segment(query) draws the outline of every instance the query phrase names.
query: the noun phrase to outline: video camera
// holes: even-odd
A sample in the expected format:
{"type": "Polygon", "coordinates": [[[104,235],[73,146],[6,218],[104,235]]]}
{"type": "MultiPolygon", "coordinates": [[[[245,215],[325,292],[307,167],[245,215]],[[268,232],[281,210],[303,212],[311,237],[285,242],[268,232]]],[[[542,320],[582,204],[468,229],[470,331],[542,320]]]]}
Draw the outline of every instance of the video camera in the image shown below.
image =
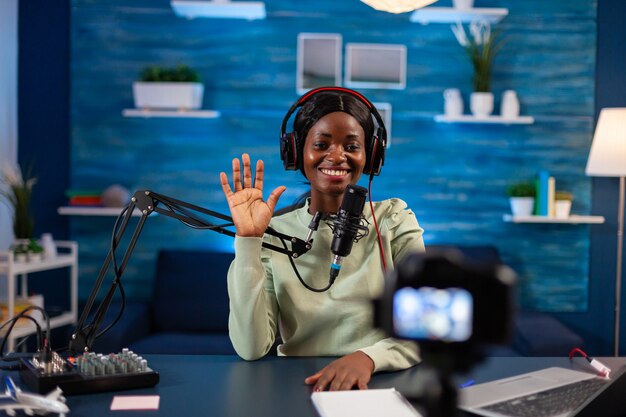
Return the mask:
{"type": "Polygon", "coordinates": [[[418,342],[422,362],[418,384],[420,394],[416,400],[425,410],[427,416],[451,416],[456,414],[456,389],[451,380],[453,373],[466,373],[485,358],[485,349],[491,345],[505,344],[510,339],[514,306],[513,290],[516,280],[515,272],[504,265],[493,263],[481,263],[465,258],[459,250],[447,250],[424,253],[411,253],[405,256],[386,277],[384,294],[375,303],[375,314],[378,326],[394,337],[418,342]]]}

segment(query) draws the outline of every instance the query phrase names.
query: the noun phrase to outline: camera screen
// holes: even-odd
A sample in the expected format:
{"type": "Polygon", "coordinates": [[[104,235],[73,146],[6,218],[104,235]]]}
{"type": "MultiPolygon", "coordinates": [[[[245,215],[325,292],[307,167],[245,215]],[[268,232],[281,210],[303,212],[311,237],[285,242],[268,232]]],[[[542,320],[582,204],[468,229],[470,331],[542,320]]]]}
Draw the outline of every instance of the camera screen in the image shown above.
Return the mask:
{"type": "Polygon", "coordinates": [[[467,341],[472,334],[473,300],[471,295],[467,290],[459,288],[449,288],[441,289],[430,287],[421,287],[417,288],[405,287],[395,292],[393,299],[393,324],[396,335],[401,338],[419,340],[437,340],[449,342],[460,342],[467,341]]]}

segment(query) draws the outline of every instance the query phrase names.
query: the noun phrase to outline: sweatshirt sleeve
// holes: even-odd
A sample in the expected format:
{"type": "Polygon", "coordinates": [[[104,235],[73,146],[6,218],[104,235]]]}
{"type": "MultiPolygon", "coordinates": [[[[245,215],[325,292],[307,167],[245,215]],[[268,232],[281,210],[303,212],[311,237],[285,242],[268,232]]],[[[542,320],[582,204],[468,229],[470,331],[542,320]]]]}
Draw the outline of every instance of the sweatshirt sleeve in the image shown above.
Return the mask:
{"type": "MultiPolygon", "coordinates": [[[[423,230],[419,225],[413,212],[407,208],[407,204],[399,199],[391,199],[390,204],[384,216],[385,220],[381,232],[388,237],[393,265],[409,252],[424,252],[425,248],[423,240],[423,230]]],[[[391,338],[387,338],[360,350],[366,354],[374,361],[375,367],[374,372],[399,370],[408,368],[420,362],[418,345],[414,342],[391,338]]]]}
{"type": "Polygon", "coordinates": [[[267,354],[274,343],[278,318],[278,307],[275,295],[269,262],[270,252],[262,249],[262,238],[248,237],[235,237],[235,257],[229,269],[227,278],[230,303],[229,324],[229,336],[237,354],[245,360],[256,360],[267,354]]]}
{"type": "Polygon", "coordinates": [[[407,369],[419,363],[420,361],[417,344],[410,341],[406,341],[390,338],[386,338],[372,345],[358,350],[366,354],[373,360],[375,367],[373,372],[386,371],[393,371],[407,369]]]}

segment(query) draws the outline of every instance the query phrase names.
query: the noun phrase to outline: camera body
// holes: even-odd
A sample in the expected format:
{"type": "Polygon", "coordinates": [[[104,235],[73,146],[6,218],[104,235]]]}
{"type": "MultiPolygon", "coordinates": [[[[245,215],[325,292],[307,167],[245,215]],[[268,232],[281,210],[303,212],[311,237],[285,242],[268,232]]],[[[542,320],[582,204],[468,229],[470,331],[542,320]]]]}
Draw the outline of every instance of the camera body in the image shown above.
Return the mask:
{"type": "MultiPolygon", "coordinates": [[[[411,253],[406,255],[387,276],[383,297],[377,301],[376,314],[378,325],[393,337],[417,341],[423,354],[438,353],[463,356],[471,362],[470,355],[480,353],[481,346],[505,344],[510,338],[514,308],[513,290],[516,280],[516,274],[505,265],[472,262],[456,250],[447,250],[424,253],[411,253]]],[[[456,361],[459,368],[463,362],[460,356],[456,361]]]]}

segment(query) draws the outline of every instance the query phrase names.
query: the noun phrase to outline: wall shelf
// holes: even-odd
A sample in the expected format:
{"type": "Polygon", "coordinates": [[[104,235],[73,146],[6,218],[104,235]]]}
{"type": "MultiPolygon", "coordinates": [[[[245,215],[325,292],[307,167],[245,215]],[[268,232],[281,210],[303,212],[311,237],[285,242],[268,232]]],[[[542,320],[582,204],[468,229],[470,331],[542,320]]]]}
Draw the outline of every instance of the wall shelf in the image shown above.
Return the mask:
{"type": "Polygon", "coordinates": [[[263,2],[253,1],[208,0],[210,1],[192,0],[171,0],[170,4],[175,14],[180,17],[193,18],[228,18],[254,20],[266,18],[265,4],[263,2]]]}
{"type": "Polygon", "coordinates": [[[436,122],[443,123],[476,123],[485,124],[533,124],[535,119],[531,116],[519,116],[515,118],[505,118],[501,116],[495,115],[482,118],[478,118],[472,115],[451,116],[441,115],[436,115],[434,118],[436,122]]]}
{"type": "Polygon", "coordinates": [[[577,224],[601,224],[605,222],[605,218],[602,216],[572,215],[567,218],[560,218],[544,216],[513,216],[509,214],[505,214],[502,219],[506,222],[519,223],[546,223],[577,224]]]}
{"type": "Polygon", "coordinates": [[[122,113],[124,117],[160,118],[200,118],[211,119],[220,117],[220,112],[213,110],[161,110],[139,109],[124,109],[122,113]]]}
{"type": "MultiPolygon", "coordinates": [[[[123,208],[121,207],[102,207],[64,206],[57,209],[58,214],[62,215],[85,216],[119,216],[123,208]]],[[[137,209],[135,209],[132,215],[137,217],[141,216],[141,212],[137,209]]]]}
{"type": "Polygon", "coordinates": [[[453,23],[460,22],[464,23],[476,20],[485,20],[492,24],[499,22],[508,15],[508,9],[504,8],[474,8],[462,10],[451,7],[427,7],[413,12],[410,17],[410,22],[417,22],[422,24],[435,23],[453,23]]]}

